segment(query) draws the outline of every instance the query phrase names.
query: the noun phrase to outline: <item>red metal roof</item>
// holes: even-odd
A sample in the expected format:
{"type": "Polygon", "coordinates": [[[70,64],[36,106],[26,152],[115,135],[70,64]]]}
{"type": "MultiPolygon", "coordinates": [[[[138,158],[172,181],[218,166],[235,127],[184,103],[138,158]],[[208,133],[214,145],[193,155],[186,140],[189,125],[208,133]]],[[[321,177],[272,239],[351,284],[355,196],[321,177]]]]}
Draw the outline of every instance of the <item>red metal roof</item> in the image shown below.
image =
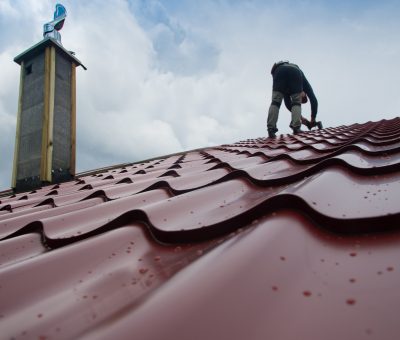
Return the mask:
{"type": "Polygon", "coordinates": [[[400,335],[398,316],[400,302],[400,118],[282,136],[276,139],[259,138],[107,170],[99,174],[85,176],[73,181],[0,199],[0,319],[1,339],[16,339],[226,339],[397,339],[400,335]]]}

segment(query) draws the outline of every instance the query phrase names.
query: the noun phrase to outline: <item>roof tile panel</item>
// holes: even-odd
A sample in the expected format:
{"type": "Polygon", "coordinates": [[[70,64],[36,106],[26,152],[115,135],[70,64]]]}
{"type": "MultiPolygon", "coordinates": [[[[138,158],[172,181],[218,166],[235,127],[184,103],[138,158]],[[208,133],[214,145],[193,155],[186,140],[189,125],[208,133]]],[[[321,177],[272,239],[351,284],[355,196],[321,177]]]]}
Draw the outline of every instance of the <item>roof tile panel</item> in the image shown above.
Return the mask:
{"type": "Polygon", "coordinates": [[[373,336],[386,340],[393,339],[400,331],[396,318],[397,309],[392,288],[400,284],[396,261],[400,247],[399,225],[400,215],[400,118],[304,132],[296,136],[282,135],[275,139],[257,138],[156,159],[136,164],[125,164],[84,173],[72,181],[2,198],[0,204],[0,318],[4,338],[86,338],[90,339],[129,338],[134,334],[140,339],[177,338],[222,339],[267,338],[282,339],[315,338],[334,339],[343,338],[362,339],[373,336]],[[292,320],[292,327],[287,328],[282,320],[292,320]]]}
{"type": "Polygon", "coordinates": [[[308,220],[292,211],[283,211],[273,216],[264,217],[247,230],[232,237],[171,278],[170,283],[150,296],[140,306],[132,306],[111,323],[91,330],[83,339],[129,338],[133,331],[138,338],[145,340],[164,338],[169,339],[266,339],[366,339],[370,338],[395,339],[399,331],[397,316],[398,304],[393,301],[392,289],[400,284],[400,272],[393,268],[393,257],[400,257],[400,234],[340,238],[317,228],[308,220]]]}
{"type": "Polygon", "coordinates": [[[177,272],[198,258],[202,254],[206,253],[211,244],[183,245],[179,247],[157,245],[140,225],[129,224],[124,227],[41,255],[0,271],[3,297],[1,301],[2,322],[7,325],[2,334],[7,338],[23,332],[30,338],[35,338],[52,336],[59,339],[80,337],[89,330],[101,326],[104,321],[108,322],[124,311],[136,306],[177,272]],[[29,289],[26,289],[24,277],[29,277],[29,289]]]}

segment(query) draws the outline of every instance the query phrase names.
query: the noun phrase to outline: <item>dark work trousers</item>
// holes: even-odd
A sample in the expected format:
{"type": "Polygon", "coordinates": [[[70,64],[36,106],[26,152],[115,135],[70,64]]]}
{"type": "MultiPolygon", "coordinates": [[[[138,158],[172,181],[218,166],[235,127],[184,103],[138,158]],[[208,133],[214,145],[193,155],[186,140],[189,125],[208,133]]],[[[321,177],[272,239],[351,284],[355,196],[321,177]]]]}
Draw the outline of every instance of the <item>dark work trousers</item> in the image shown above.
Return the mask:
{"type": "Polygon", "coordinates": [[[273,77],[273,82],[272,101],[268,113],[267,127],[269,131],[278,132],[276,125],[278,119],[280,106],[285,95],[289,95],[291,99],[292,105],[291,111],[292,115],[292,120],[290,126],[293,128],[299,128],[301,125],[301,93],[303,90],[303,83],[302,74],[299,68],[291,64],[285,64],[278,67],[275,71],[273,77]]]}

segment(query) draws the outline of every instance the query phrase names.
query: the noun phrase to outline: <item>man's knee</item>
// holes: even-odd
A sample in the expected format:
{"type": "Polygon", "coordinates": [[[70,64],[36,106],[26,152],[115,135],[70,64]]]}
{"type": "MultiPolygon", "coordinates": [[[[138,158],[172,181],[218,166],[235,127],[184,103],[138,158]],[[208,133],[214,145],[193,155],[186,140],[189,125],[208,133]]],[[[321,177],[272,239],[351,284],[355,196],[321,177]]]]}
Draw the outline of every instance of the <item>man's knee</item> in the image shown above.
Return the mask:
{"type": "Polygon", "coordinates": [[[274,106],[278,107],[279,110],[280,107],[282,102],[280,101],[281,102],[273,100],[272,99],[271,105],[275,105],[274,106]]]}
{"type": "Polygon", "coordinates": [[[301,106],[302,98],[301,93],[296,93],[290,96],[291,100],[292,106],[301,106]]]}
{"type": "Polygon", "coordinates": [[[275,106],[279,109],[281,105],[282,101],[284,97],[283,93],[282,93],[278,91],[273,90],[272,94],[272,98],[271,105],[275,106]]]}

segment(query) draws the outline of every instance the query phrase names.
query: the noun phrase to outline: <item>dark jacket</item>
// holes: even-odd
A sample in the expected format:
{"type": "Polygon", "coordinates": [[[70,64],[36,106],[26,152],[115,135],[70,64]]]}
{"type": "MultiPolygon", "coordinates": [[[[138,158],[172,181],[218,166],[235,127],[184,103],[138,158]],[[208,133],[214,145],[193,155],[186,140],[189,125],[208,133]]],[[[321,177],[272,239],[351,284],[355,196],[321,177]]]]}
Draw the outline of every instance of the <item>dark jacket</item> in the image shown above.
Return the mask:
{"type": "Polygon", "coordinates": [[[311,115],[314,119],[316,117],[318,109],[318,102],[316,97],[310,84],[304,74],[298,66],[298,65],[287,62],[279,62],[273,65],[271,72],[273,79],[273,90],[278,91],[284,94],[285,105],[290,112],[292,105],[290,95],[304,91],[309,99],[311,107],[311,115]]]}
{"type": "Polygon", "coordinates": [[[271,72],[273,79],[273,91],[277,91],[289,96],[303,91],[303,73],[297,65],[291,63],[285,62],[273,68],[271,72]]]}
{"type": "MultiPolygon", "coordinates": [[[[311,115],[314,119],[317,115],[318,109],[318,102],[316,97],[310,84],[302,71],[301,70],[302,75],[303,85],[303,90],[306,94],[310,102],[311,110],[311,115]]],[[[285,105],[290,112],[291,109],[291,102],[290,95],[285,94],[284,99],[285,105]]]]}

